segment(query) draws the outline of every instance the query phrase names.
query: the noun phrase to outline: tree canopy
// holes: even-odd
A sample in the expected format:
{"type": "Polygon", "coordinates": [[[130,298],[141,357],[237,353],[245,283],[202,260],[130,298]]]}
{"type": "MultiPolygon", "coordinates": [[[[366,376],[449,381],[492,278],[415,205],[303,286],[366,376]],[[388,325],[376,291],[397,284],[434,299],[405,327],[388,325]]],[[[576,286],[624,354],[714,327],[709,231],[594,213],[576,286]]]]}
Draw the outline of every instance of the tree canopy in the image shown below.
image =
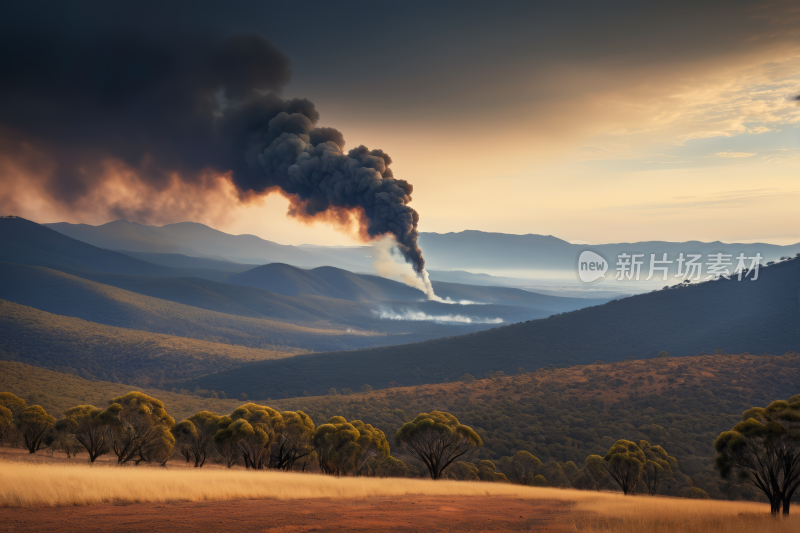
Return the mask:
{"type": "Polygon", "coordinates": [[[49,432],[56,423],[56,419],[50,415],[39,405],[33,405],[22,410],[15,418],[15,425],[22,435],[24,440],[25,446],[31,455],[46,445],[45,440],[49,432]]]}
{"type": "Polygon", "coordinates": [[[25,401],[14,394],[9,392],[0,392],[0,406],[9,409],[13,416],[18,415],[21,411],[27,407],[27,403],[25,401]]]}
{"type": "Polygon", "coordinates": [[[348,422],[344,417],[336,416],[329,419],[327,423],[319,426],[314,432],[312,441],[317,453],[320,469],[326,473],[338,475],[356,474],[361,470],[373,459],[381,460],[390,456],[390,448],[384,432],[359,420],[348,422]]]}
{"type": "Polygon", "coordinates": [[[660,446],[651,446],[648,441],[640,440],[639,446],[646,458],[642,471],[642,478],[650,495],[655,495],[659,486],[673,471],[672,464],[677,465],[675,458],[668,455],[666,451],[660,446]]]}
{"type": "Polygon", "coordinates": [[[437,411],[433,411],[429,413],[421,413],[412,421],[405,424],[399,429],[395,436],[397,444],[403,446],[410,454],[423,462],[428,470],[432,480],[439,479],[447,467],[476,448],[482,445],[481,439],[475,431],[459,422],[456,417],[448,413],[437,411]]]}
{"type": "MultiPolygon", "coordinates": [[[[275,436],[274,426],[280,424],[280,414],[272,408],[251,403],[247,403],[234,410],[229,418],[230,422],[228,426],[218,431],[214,437],[219,449],[234,448],[238,450],[244,460],[246,468],[259,469],[268,467],[270,458],[270,446],[275,436]]],[[[229,451],[225,455],[230,459],[229,451]]]]}
{"type": "Polygon", "coordinates": [[[770,503],[772,513],[776,514],[782,509],[784,514],[789,514],[791,500],[800,483],[800,394],[792,397],[787,401],[781,400],[770,403],[766,408],[751,408],[743,413],[742,420],[732,430],[721,433],[714,443],[717,452],[716,465],[723,479],[737,478],[751,484],[764,493],[770,503]]]}
{"type": "Polygon", "coordinates": [[[165,463],[169,458],[174,448],[175,439],[171,432],[175,423],[173,418],[166,412],[163,402],[140,392],[131,391],[123,396],[112,399],[107,410],[101,415],[108,425],[112,450],[118,458],[118,463],[122,464],[133,460],[138,465],[141,461],[165,463]]]}
{"type": "Polygon", "coordinates": [[[639,480],[646,461],[645,455],[637,444],[631,441],[620,439],[609,450],[604,458],[606,470],[612,478],[618,484],[625,495],[635,488],[639,480]]]}
{"type": "Polygon", "coordinates": [[[309,456],[315,451],[311,441],[315,430],[315,424],[308,415],[301,411],[285,411],[280,413],[280,417],[276,419],[277,427],[275,428],[276,434],[272,447],[270,461],[270,467],[285,470],[291,470],[296,462],[309,456]]]}
{"type": "Polygon", "coordinates": [[[225,417],[206,411],[202,411],[176,425],[173,430],[177,445],[182,455],[186,458],[187,462],[194,460],[194,467],[203,467],[208,456],[213,450],[214,436],[231,422],[225,417]]]}
{"type": "Polygon", "coordinates": [[[90,462],[94,462],[99,457],[110,452],[110,437],[108,433],[108,424],[112,423],[110,413],[90,405],[81,405],[69,409],[64,412],[64,417],[56,423],[56,428],[59,432],[66,433],[73,436],[76,442],[88,452],[90,462]]]}

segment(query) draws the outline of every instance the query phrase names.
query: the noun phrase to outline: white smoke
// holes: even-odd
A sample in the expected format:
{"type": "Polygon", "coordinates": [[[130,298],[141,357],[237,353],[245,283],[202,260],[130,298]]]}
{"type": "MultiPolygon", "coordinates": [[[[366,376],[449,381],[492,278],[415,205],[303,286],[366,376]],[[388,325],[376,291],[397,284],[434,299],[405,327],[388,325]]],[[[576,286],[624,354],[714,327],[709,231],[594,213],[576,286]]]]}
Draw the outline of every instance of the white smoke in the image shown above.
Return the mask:
{"type": "Polygon", "coordinates": [[[428,321],[446,324],[498,324],[503,323],[503,318],[484,318],[470,317],[456,314],[438,315],[431,315],[421,311],[406,309],[400,312],[384,310],[379,313],[380,319],[412,321],[428,321]]]}
{"type": "Polygon", "coordinates": [[[408,285],[417,288],[423,292],[429,300],[434,301],[448,303],[456,303],[451,300],[447,302],[435,295],[427,271],[423,270],[419,276],[415,274],[412,267],[407,263],[398,261],[396,257],[392,254],[396,242],[392,236],[388,235],[373,242],[372,246],[373,250],[373,266],[380,276],[393,279],[399,280],[408,285]]]}
{"type": "Polygon", "coordinates": [[[449,297],[443,298],[445,299],[440,298],[436,301],[446,304],[467,305],[488,305],[488,303],[482,302],[478,302],[467,300],[453,300],[449,297]]]}

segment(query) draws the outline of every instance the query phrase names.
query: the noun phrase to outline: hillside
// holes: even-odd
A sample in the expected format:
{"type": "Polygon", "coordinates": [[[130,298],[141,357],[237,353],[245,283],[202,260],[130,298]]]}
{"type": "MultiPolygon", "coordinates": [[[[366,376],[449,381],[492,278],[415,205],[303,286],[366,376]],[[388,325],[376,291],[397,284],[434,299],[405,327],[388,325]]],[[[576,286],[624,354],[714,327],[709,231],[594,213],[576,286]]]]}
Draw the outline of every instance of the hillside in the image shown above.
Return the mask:
{"type": "Polygon", "coordinates": [[[272,263],[229,276],[226,281],[232,284],[263,288],[279,294],[290,296],[305,294],[355,301],[407,300],[420,300],[426,298],[422,292],[404,284],[375,276],[358,275],[345,270],[332,267],[321,267],[310,270],[306,270],[282,263],[272,263]]]}
{"type": "Polygon", "coordinates": [[[18,217],[0,217],[0,261],[41,266],[62,270],[90,270],[94,271],[151,276],[173,277],[190,276],[222,281],[229,273],[207,268],[176,268],[153,264],[121,253],[96,247],[81,241],[71,238],[44,226],[18,217]]]}
{"type": "MultiPolygon", "coordinates": [[[[490,328],[492,324],[479,321],[468,323],[442,323],[428,320],[412,322],[379,318],[381,309],[388,313],[407,311],[439,316],[461,307],[430,302],[376,305],[337,299],[305,295],[294,297],[279,295],[263,289],[245,287],[194,278],[163,278],[77,271],[75,275],[46,268],[0,262],[0,298],[56,314],[76,317],[108,325],[255,347],[285,346],[289,349],[327,351],[412,342],[490,328]]],[[[507,323],[544,316],[548,313],[522,307],[493,306],[468,306],[459,313],[498,317],[507,323]]]]}
{"type": "MultiPolygon", "coordinates": [[[[364,302],[391,301],[418,301],[426,298],[419,290],[398,282],[376,276],[355,273],[332,267],[323,267],[307,270],[284,264],[272,263],[229,276],[226,283],[262,288],[286,296],[313,295],[364,302]]],[[[514,288],[491,286],[479,286],[455,283],[433,282],[432,284],[437,296],[457,302],[463,301],[530,308],[546,314],[569,311],[604,303],[608,299],[571,298],[545,295],[514,288]]]]}
{"type": "MultiPolygon", "coordinates": [[[[91,281],[47,268],[0,263],[0,298],[58,315],[64,315],[112,326],[257,348],[288,350],[322,350],[326,347],[356,345],[374,345],[379,342],[376,337],[379,333],[363,330],[355,331],[340,323],[334,323],[279,302],[270,302],[273,314],[278,315],[283,311],[288,315],[311,325],[302,326],[266,318],[219,312],[148,296],[91,281]]],[[[346,302],[341,301],[340,314],[347,316],[346,302]]],[[[350,313],[365,313],[360,308],[350,313]]],[[[313,301],[305,304],[313,308],[313,301]]]]}
{"type": "Polygon", "coordinates": [[[121,382],[139,386],[165,386],[176,381],[242,365],[250,362],[291,356],[295,354],[281,346],[282,351],[258,349],[102,325],[77,318],[56,315],[6,301],[0,299],[0,359],[21,362],[93,379],[121,382]]]}
{"type": "Polygon", "coordinates": [[[137,252],[118,250],[114,250],[134,258],[154,264],[176,268],[190,268],[211,269],[225,272],[238,273],[251,269],[257,266],[256,264],[243,264],[226,260],[201,257],[194,257],[181,254],[169,253],[159,253],[137,252]]]}
{"type": "Polygon", "coordinates": [[[546,318],[451,338],[437,339],[420,343],[338,353],[302,355],[285,361],[256,363],[245,370],[231,370],[190,382],[206,389],[227,390],[233,386],[254,398],[266,398],[286,390],[291,397],[306,391],[315,394],[339,387],[357,388],[366,383],[376,388],[385,388],[391,381],[407,385],[441,382],[446,379],[452,380],[466,372],[478,375],[497,370],[511,373],[520,367],[532,370],[550,365],[587,364],[599,359],[609,362],[624,360],[629,357],[648,358],[664,350],[678,357],[720,349],[736,353],[782,353],[800,348],[800,260],[792,260],[762,269],[758,281],[717,281],[653,292],[546,318]]]}
{"type": "MultiPolygon", "coordinates": [[[[391,435],[411,416],[437,409],[453,413],[462,422],[477,430],[485,444],[474,459],[498,459],[526,449],[542,460],[573,461],[580,465],[588,454],[605,452],[617,439],[646,440],[663,446],[679,461],[680,469],[714,497],[724,497],[725,487],[713,469],[713,439],[736,423],[745,409],[789,397],[800,392],[800,353],[779,356],[727,355],[653,359],[608,364],[579,366],[468,381],[390,389],[365,393],[305,397],[259,402],[280,410],[304,410],[318,425],[334,415],[363,420],[391,435]]],[[[16,363],[0,362],[0,391],[9,390],[56,413],[78,403],[104,405],[107,399],[131,389],[124,385],[90,381],[16,363]]],[[[179,419],[204,409],[228,414],[242,402],[199,397],[204,391],[191,395],[149,389],[144,391],[164,400],[168,411],[179,419]]]]}
{"type": "Polygon", "coordinates": [[[161,389],[122,383],[86,379],[79,376],[12,361],[0,361],[0,392],[5,391],[11,392],[24,399],[30,405],[38,404],[54,416],[58,417],[67,409],[76,405],[91,405],[102,407],[108,405],[109,399],[122,395],[132,390],[137,390],[156,397],[164,402],[168,412],[178,420],[182,420],[204,409],[220,413],[229,413],[243,403],[237,399],[205,398],[197,395],[166,391],[161,389]]]}

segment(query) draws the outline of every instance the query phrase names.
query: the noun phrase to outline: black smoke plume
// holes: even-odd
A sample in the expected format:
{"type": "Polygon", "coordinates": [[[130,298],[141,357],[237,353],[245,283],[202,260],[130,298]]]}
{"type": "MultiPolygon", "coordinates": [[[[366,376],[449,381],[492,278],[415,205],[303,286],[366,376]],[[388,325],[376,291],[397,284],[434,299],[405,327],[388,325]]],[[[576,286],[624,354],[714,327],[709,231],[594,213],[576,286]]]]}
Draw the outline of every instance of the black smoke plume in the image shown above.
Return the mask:
{"type": "MultiPolygon", "coordinates": [[[[419,215],[410,207],[412,184],[393,177],[388,154],[361,146],[344,153],[344,136],[334,128],[318,127],[319,113],[307,99],[283,99],[279,93],[292,77],[288,58],[261,36],[253,34],[221,38],[208,35],[148,35],[138,32],[68,34],[51,27],[46,33],[8,32],[0,36],[0,65],[4,68],[0,85],[0,150],[13,151],[15,146],[30,145],[44,152],[56,164],[45,185],[51,197],[68,206],[86,197],[106,179],[98,163],[109,159],[122,162],[136,171],[137,178],[155,191],[165,190],[174,175],[187,184],[201,184],[203,171],[228,172],[242,199],[278,191],[291,200],[290,215],[302,218],[319,218],[342,221],[354,214],[360,222],[361,237],[370,239],[391,233],[405,259],[421,274],[425,263],[417,243],[419,215]]],[[[7,178],[0,175],[0,187],[7,178]]]]}

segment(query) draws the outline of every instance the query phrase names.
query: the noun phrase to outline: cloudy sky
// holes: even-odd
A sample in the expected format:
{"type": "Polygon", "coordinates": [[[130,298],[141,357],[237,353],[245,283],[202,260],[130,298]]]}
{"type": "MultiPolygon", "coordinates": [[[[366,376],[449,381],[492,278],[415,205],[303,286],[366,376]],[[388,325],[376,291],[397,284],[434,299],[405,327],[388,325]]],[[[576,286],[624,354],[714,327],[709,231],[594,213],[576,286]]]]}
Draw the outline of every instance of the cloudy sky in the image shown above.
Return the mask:
{"type": "MultiPolygon", "coordinates": [[[[0,22],[0,30],[41,30],[58,23],[58,39],[39,43],[45,52],[62,40],[91,40],[100,33],[162,35],[202,33],[223,37],[259,33],[288,58],[292,77],[278,89],[283,98],[308,98],[320,113],[319,126],[334,127],[344,135],[348,149],[361,144],[390,153],[394,175],[414,185],[412,206],[420,213],[419,230],[445,232],[473,229],[511,233],[550,234],[574,242],[604,243],[648,240],[794,243],[800,241],[800,43],[800,9],[796,2],[528,2],[311,2],[258,2],[217,5],[130,3],[127,9],[90,4],[32,4],[0,22]]],[[[0,203],[5,214],[18,214],[41,222],[66,221],[98,224],[126,215],[143,223],[161,224],[191,219],[234,233],[252,233],[281,243],[350,244],[354,238],[323,223],[308,224],[286,217],[287,199],[277,194],[242,197],[224,178],[206,187],[201,201],[187,191],[180,177],[154,191],[139,188],[138,168],[116,164],[108,154],[96,154],[106,170],[113,167],[117,177],[81,197],[51,190],[47,176],[54,171],[52,131],[27,129],[9,110],[21,93],[4,94],[0,118],[0,203]]],[[[10,52],[26,63],[31,40],[10,52]]]]}

